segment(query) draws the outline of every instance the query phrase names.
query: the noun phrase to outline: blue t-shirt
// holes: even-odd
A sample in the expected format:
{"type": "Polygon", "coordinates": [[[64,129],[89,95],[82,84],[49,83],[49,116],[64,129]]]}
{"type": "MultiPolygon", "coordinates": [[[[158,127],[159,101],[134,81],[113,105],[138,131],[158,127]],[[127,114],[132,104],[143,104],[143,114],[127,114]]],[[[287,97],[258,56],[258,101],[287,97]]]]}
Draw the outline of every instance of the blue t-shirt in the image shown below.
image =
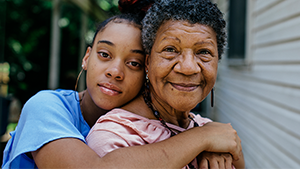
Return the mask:
{"type": "Polygon", "coordinates": [[[28,100],[24,106],[16,130],[10,133],[12,137],[8,142],[4,151],[2,169],[13,168],[37,168],[37,167],[33,159],[29,158],[25,153],[35,151],[47,143],[62,138],[77,138],[84,142],[90,128],[86,121],[84,119],[80,110],[79,97],[77,92],[72,90],[47,90],[39,92],[28,100]]]}

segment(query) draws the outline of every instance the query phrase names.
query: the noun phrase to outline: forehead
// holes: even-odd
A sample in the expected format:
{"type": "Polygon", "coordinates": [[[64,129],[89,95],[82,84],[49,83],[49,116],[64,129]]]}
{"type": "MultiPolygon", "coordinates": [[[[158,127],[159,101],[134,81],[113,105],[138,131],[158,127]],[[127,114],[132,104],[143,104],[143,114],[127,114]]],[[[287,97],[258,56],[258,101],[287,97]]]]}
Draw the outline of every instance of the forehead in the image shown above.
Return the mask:
{"type": "Polygon", "coordinates": [[[178,35],[183,34],[184,36],[188,35],[195,36],[206,36],[206,37],[216,41],[216,34],[214,30],[209,26],[202,24],[192,24],[186,21],[172,21],[172,20],[164,23],[160,26],[157,32],[157,38],[164,36],[173,35],[173,34],[178,35]]]}
{"type": "Polygon", "coordinates": [[[132,37],[130,38],[128,38],[134,34],[136,38],[141,36],[141,30],[133,24],[125,21],[123,22],[112,22],[108,23],[102,31],[99,31],[96,37],[96,39],[103,39],[122,38],[127,38],[132,39],[132,37]]]}

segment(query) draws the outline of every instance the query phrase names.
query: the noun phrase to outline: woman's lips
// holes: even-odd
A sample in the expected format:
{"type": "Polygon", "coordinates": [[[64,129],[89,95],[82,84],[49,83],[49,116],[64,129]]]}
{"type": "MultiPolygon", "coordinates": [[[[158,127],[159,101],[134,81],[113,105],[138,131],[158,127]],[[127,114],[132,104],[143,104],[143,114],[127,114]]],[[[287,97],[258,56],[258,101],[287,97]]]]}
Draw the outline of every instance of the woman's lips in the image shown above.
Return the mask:
{"type": "Polygon", "coordinates": [[[192,91],[198,88],[200,86],[196,84],[184,83],[171,83],[172,86],[176,89],[180,91],[188,91],[186,92],[192,91]]]}
{"type": "Polygon", "coordinates": [[[112,84],[108,83],[101,83],[103,84],[99,84],[100,89],[102,92],[103,93],[110,96],[115,96],[121,93],[122,93],[121,89],[120,89],[116,86],[112,84]]]}

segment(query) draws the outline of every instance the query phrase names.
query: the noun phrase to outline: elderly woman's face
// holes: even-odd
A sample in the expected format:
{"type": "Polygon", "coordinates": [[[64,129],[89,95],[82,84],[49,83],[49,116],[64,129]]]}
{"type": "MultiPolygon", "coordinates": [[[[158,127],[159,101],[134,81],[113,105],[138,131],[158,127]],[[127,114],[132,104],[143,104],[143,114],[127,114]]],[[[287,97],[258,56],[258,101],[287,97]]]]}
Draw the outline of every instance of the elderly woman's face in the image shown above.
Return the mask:
{"type": "Polygon", "coordinates": [[[165,103],[179,111],[188,111],[195,107],[199,103],[208,95],[214,85],[217,76],[218,56],[216,34],[212,28],[208,26],[200,24],[190,24],[184,21],[167,21],[158,29],[155,41],[151,51],[151,55],[147,59],[146,66],[149,71],[148,75],[152,86],[154,90],[154,96],[165,103]]]}

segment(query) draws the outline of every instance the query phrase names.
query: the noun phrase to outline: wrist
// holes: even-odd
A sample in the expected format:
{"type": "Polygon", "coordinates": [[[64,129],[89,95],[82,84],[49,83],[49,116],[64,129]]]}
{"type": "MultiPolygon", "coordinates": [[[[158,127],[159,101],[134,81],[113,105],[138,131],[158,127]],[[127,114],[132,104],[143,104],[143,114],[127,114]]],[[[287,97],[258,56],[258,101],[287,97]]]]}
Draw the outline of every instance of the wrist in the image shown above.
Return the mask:
{"type": "Polygon", "coordinates": [[[207,140],[209,140],[206,133],[207,133],[206,131],[206,127],[202,126],[203,127],[195,127],[189,130],[192,132],[189,134],[193,135],[188,137],[192,140],[193,140],[194,145],[195,143],[196,151],[197,149],[198,153],[200,153],[209,149],[210,145],[210,142],[207,140]]]}

